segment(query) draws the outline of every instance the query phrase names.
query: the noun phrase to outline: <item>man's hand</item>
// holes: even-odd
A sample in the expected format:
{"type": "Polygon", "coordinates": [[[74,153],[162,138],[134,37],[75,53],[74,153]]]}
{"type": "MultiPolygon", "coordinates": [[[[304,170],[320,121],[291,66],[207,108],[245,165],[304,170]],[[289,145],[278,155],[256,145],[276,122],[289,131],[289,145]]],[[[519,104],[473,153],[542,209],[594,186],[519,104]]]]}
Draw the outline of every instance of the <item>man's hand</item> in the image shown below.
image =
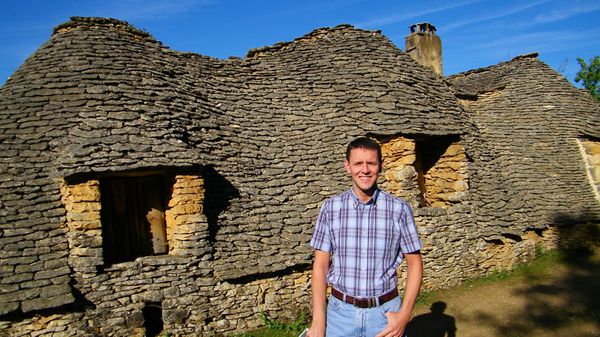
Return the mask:
{"type": "Polygon", "coordinates": [[[391,312],[385,313],[388,319],[388,323],[385,329],[375,337],[399,337],[403,336],[404,331],[408,323],[410,318],[410,313],[408,316],[401,311],[399,312],[391,312]]]}

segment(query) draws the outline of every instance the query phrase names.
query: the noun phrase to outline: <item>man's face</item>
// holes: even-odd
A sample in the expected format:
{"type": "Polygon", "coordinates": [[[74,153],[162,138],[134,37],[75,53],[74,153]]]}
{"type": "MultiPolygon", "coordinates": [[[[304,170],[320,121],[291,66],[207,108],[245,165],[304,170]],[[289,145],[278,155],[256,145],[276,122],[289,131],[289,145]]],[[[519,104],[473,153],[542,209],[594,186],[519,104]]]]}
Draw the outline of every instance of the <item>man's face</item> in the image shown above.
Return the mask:
{"type": "Polygon", "coordinates": [[[349,159],[344,162],[345,168],[352,178],[354,190],[358,197],[372,196],[375,189],[378,176],[381,169],[381,163],[379,161],[377,151],[363,148],[353,148],[350,153],[349,159]]]}

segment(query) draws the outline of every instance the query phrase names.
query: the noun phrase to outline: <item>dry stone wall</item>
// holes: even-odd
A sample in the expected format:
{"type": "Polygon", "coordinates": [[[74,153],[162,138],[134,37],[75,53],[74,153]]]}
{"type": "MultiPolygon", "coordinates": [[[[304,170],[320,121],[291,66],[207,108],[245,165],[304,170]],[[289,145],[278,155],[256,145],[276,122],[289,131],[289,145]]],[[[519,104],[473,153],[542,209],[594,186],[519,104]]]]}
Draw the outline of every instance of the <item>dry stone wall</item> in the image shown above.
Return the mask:
{"type": "Polygon", "coordinates": [[[204,182],[202,178],[198,176],[185,176],[177,175],[172,190],[171,198],[168,202],[168,208],[165,214],[166,229],[169,246],[169,254],[175,255],[199,257],[203,259],[210,258],[213,248],[208,238],[209,234],[208,223],[205,215],[203,211],[204,195],[204,182]]]}
{"type": "Polygon", "coordinates": [[[356,136],[371,135],[383,144],[386,168],[381,178],[382,187],[410,201],[423,243],[426,289],[451,286],[498,268],[507,268],[534,255],[536,245],[557,246],[578,234],[563,230],[567,226],[577,232],[578,224],[596,221],[600,211],[579,146],[581,139],[600,139],[599,107],[532,55],[444,79],[416,63],[381,34],[346,26],[318,29],[293,41],[251,50],[245,58],[222,60],[170,50],[148,34],[115,19],[74,18],[56,29],[52,37],[19,68],[0,90],[0,303],[0,334],[26,336],[142,336],[155,328],[178,336],[217,335],[258,326],[261,311],[275,319],[291,319],[309,307],[309,275],[312,252],[308,244],[318,210],[325,199],[350,187],[342,166],[345,144],[356,136]],[[127,191],[142,202],[165,203],[148,214],[151,223],[164,230],[164,240],[152,241],[150,252],[141,249],[117,262],[109,261],[106,235],[120,202],[104,188],[119,178],[160,196],[127,191]],[[146,178],[160,185],[145,189],[146,178]]]}
{"type": "Polygon", "coordinates": [[[62,200],[66,211],[66,217],[67,237],[69,241],[69,265],[76,275],[82,279],[93,276],[97,273],[98,267],[103,266],[102,233],[102,227],[100,213],[101,208],[99,183],[98,179],[75,184],[67,184],[63,181],[61,184],[62,200]]]}

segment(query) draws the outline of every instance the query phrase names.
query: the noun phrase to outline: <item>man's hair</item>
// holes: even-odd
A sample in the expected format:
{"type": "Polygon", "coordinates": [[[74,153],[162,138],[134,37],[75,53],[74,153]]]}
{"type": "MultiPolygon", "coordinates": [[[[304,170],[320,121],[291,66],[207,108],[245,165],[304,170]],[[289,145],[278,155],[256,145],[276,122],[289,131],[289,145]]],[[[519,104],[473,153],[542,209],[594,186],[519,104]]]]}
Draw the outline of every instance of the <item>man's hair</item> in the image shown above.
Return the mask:
{"type": "Polygon", "coordinates": [[[380,144],[373,139],[368,137],[360,137],[355,139],[348,144],[346,148],[346,160],[350,160],[350,154],[353,149],[359,148],[377,151],[378,158],[380,165],[382,162],[382,155],[381,148],[380,144]]]}

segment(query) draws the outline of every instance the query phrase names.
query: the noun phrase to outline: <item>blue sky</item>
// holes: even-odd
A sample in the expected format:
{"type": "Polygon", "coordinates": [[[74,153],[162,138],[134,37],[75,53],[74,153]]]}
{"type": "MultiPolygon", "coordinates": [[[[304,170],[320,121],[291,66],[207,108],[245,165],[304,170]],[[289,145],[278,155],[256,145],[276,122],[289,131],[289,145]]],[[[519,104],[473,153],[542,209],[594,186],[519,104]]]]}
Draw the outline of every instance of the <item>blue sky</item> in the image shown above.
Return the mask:
{"type": "Polygon", "coordinates": [[[579,66],[575,58],[580,57],[587,61],[600,52],[600,0],[441,0],[437,1],[373,0],[246,0],[242,1],[226,0],[53,0],[11,0],[3,2],[0,17],[0,84],[4,82],[42,43],[49,39],[53,28],[59,24],[68,21],[70,16],[92,16],[111,17],[127,21],[136,27],[148,32],[173,50],[192,52],[219,58],[234,56],[243,57],[249,49],[292,40],[320,27],[331,27],[346,23],[362,29],[379,30],[401,49],[404,49],[404,37],[408,34],[410,25],[420,22],[429,22],[436,26],[443,45],[444,76],[503,62],[524,53],[539,52],[539,58],[573,82],[579,66]]]}

